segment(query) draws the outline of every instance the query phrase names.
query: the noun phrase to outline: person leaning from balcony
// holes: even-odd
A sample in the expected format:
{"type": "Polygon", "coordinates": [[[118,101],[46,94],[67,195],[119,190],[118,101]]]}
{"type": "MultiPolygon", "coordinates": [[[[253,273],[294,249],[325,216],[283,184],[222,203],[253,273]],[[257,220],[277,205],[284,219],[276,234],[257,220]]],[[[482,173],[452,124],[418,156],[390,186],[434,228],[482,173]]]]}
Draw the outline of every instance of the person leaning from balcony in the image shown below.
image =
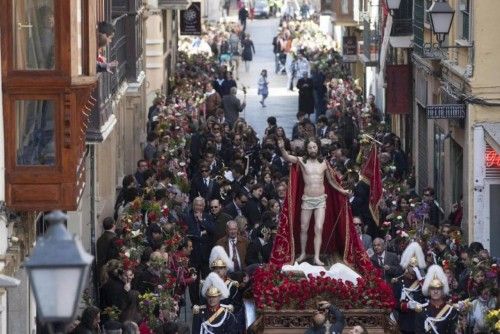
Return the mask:
{"type": "Polygon", "coordinates": [[[98,33],[103,34],[105,35],[108,41],[108,44],[111,43],[113,38],[115,34],[115,28],[113,24],[109,22],[103,21],[102,21],[98,23],[98,33]]]}
{"type": "Polygon", "coordinates": [[[342,333],[345,323],[344,315],[342,313],[335,305],[331,305],[328,301],[319,301],[317,307],[317,309],[313,317],[313,324],[304,334],[338,334],[342,333]],[[326,325],[326,319],[332,315],[335,319],[335,323],[326,325]]]}
{"type": "Polygon", "coordinates": [[[106,57],[104,57],[105,48],[108,44],[109,38],[107,38],[105,34],[99,34],[98,37],[98,51],[96,69],[97,72],[104,72],[113,73],[113,69],[119,64],[116,60],[109,62],[107,62],[106,57]]]}

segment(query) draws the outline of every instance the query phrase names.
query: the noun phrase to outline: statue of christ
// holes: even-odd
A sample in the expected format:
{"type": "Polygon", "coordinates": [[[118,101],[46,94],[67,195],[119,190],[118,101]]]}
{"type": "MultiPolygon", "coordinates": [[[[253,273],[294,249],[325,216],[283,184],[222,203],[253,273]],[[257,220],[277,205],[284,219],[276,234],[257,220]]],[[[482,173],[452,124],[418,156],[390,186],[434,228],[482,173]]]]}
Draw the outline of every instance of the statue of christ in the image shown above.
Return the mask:
{"type": "Polygon", "coordinates": [[[314,264],[323,266],[324,264],[320,259],[320,252],[322,241],[323,226],[325,221],[326,201],[327,196],[325,190],[324,179],[326,175],[328,181],[332,186],[343,194],[348,195],[347,191],[338,187],[328,171],[327,163],[320,157],[320,143],[313,138],[305,141],[306,150],[306,154],[303,158],[291,155],[285,150],[283,140],[278,140],[278,146],[281,150],[282,156],[287,162],[299,164],[304,182],[304,188],[303,195],[301,199],[301,229],[300,233],[301,251],[300,255],[297,259],[297,262],[301,262],[305,259],[309,225],[311,218],[314,213],[314,264]]]}

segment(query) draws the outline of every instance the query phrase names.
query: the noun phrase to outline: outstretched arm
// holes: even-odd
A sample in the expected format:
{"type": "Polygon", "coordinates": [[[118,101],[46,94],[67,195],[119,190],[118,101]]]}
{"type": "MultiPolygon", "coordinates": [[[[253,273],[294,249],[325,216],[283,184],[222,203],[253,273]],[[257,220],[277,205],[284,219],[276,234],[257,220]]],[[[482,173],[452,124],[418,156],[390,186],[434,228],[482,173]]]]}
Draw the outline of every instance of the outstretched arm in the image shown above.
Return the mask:
{"type": "Polygon", "coordinates": [[[278,142],[278,147],[280,148],[282,155],[283,159],[291,163],[298,163],[299,159],[297,156],[289,155],[285,148],[285,144],[283,139],[279,139],[278,142]]]}

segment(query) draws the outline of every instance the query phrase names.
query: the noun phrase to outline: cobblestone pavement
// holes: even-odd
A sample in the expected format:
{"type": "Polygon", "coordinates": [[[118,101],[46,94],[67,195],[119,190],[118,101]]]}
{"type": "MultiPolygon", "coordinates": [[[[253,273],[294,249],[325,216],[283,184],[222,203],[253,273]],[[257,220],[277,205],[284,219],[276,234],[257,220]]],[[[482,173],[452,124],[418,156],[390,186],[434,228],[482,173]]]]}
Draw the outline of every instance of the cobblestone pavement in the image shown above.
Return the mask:
{"type": "MultiPolygon", "coordinates": [[[[289,91],[286,86],[287,78],[285,74],[275,74],[275,63],[273,51],[272,40],[277,30],[279,19],[274,18],[272,19],[256,19],[247,23],[247,31],[254,43],[256,51],[253,61],[251,63],[249,72],[245,72],[244,65],[240,67],[240,72],[238,84],[240,89],[243,85],[249,88],[247,94],[247,106],[242,114],[257,132],[260,138],[262,138],[267,125],[266,120],[268,116],[275,116],[278,121],[278,125],[284,127],[287,137],[291,137],[292,128],[295,123],[298,101],[298,97],[297,90],[293,91],[289,91]],[[267,108],[263,108],[260,104],[260,96],[257,95],[257,83],[262,69],[267,69],[269,81],[269,96],[266,101],[267,108]]],[[[239,90],[239,98],[243,99],[243,93],[239,90]]]]}

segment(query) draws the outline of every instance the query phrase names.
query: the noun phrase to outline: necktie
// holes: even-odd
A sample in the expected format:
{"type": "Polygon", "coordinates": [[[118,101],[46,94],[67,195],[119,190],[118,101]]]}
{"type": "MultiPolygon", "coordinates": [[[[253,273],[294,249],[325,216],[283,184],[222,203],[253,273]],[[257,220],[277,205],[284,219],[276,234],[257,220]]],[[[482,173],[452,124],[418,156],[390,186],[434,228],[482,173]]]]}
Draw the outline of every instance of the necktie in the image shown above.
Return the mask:
{"type": "Polygon", "coordinates": [[[379,264],[382,268],[384,264],[383,257],[382,256],[378,256],[379,264]]]}
{"type": "Polygon", "coordinates": [[[232,259],[234,267],[234,270],[235,272],[240,271],[240,266],[238,260],[237,253],[236,242],[233,238],[233,240],[231,240],[232,248],[232,252],[233,254],[232,259]]]}
{"type": "Polygon", "coordinates": [[[205,180],[205,184],[208,188],[209,184],[209,180],[207,177],[205,180]]]}

